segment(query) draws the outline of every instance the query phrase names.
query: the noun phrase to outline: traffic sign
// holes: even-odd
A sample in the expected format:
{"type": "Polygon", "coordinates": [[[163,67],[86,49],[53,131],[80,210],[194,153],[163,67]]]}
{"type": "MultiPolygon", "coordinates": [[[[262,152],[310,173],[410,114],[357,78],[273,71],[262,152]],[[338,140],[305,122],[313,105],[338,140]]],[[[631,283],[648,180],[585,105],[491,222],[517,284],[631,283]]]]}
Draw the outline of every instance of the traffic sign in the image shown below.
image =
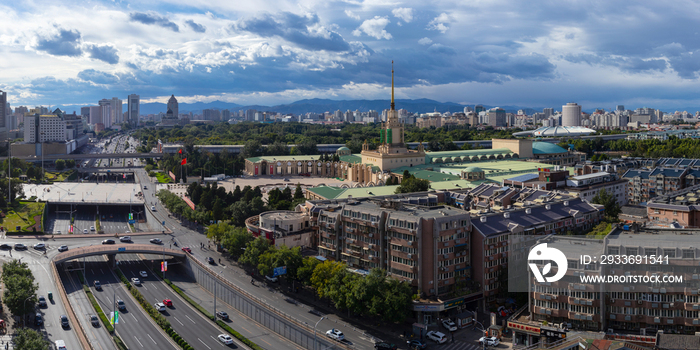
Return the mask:
{"type": "Polygon", "coordinates": [[[134,224],[135,222],[135,220],[129,220],[128,223],[130,224],[134,224]]]}
{"type": "Polygon", "coordinates": [[[273,273],[273,277],[279,276],[281,275],[285,275],[287,271],[285,270],[287,269],[286,266],[280,266],[282,267],[278,267],[274,268],[273,273]]]}
{"type": "Polygon", "coordinates": [[[118,250],[120,252],[126,251],[126,248],[124,247],[119,247],[118,250]]]}

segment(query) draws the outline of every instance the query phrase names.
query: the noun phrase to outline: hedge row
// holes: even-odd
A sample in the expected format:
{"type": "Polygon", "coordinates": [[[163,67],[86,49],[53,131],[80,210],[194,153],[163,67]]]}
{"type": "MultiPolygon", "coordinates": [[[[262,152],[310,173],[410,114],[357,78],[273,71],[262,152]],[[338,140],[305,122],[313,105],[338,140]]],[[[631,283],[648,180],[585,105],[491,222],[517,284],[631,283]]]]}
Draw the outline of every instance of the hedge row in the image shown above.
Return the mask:
{"type": "Polygon", "coordinates": [[[181,289],[174,285],[171,281],[167,279],[163,279],[162,274],[158,271],[154,271],[158,276],[179,295],[198,310],[211,320],[215,320],[218,325],[245,344],[254,350],[264,350],[264,349],[244,336],[233,329],[224,322],[220,320],[218,320],[213,316],[205,309],[200,305],[195,302],[184,293],[181,289]]]}
{"type": "Polygon", "coordinates": [[[133,287],[133,286],[118,268],[116,272],[120,279],[127,287],[127,288],[142,307],[161,328],[184,350],[194,350],[178,333],[171,328],[170,322],[145,299],[138,289],[133,287]]]}

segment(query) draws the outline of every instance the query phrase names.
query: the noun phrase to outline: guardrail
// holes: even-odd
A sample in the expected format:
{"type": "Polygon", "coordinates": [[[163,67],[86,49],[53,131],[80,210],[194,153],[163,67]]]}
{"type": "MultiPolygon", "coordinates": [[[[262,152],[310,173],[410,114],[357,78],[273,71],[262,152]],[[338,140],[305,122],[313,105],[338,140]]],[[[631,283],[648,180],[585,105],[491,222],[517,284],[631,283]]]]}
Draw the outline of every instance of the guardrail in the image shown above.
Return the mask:
{"type": "MultiPolygon", "coordinates": [[[[265,301],[249,293],[217,274],[201,261],[188,255],[189,260],[195,262],[198,266],[222,283],[228,286],[240,294],[245,296],[270,312],[279,316],[305,330],[310,333],[314,333],[314,329],[307,324],[302,322],[279,310],[272,307],[265,301]]],[[[356,348],[339,342],[334,345],[347,350],[353,350],[356,348]]]]}
{"type": "Polygon", "coordinates": [[[64,287],[59,275],[56,266],[56,262],[50,264],[54,277],[56,286],[58,284],[58,293],[64,304],[72,324],[78,329],[76,332],[82,348],[86,350],[94,350],[94,348],[87,338],[86,334],[73,309],[67,298],[67,294],[64,287]]]}
{"type": "Polygon", "coordinates": [[[54,263],[58,263],[77,258],[94,255],[127,253],[128,254],[137,254],[141,253],[145,254],[166,255],[176,257],[184,257],[185,253],[179,250],[170,249],[163,246],[159,246],[159,249],[155,248],[157,246],[145,244],[130,244],[128,245],[105,245],[82,247],[73,249],[59,254],[53,258],[54,263]],[[121,251],[118,249],[125,249],[121,251]]]}

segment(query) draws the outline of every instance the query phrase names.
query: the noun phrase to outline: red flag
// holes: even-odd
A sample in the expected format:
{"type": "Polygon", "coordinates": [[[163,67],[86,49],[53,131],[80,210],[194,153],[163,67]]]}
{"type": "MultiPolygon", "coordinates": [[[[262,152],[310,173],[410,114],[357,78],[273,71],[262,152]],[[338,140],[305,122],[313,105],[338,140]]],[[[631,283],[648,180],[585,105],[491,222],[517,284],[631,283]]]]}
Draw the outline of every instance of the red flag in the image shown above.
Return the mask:
{"type": "Polygon", "coordinates": [[[182,149],[179,149],[179,154],[182,154],[182,149]]]}
{"type": "Polygon", "coordinates": [[[182,165],[186,165],[187,163],[187,158],[183,158],[185,159],[182,159],[181,164],[182,165]]]}

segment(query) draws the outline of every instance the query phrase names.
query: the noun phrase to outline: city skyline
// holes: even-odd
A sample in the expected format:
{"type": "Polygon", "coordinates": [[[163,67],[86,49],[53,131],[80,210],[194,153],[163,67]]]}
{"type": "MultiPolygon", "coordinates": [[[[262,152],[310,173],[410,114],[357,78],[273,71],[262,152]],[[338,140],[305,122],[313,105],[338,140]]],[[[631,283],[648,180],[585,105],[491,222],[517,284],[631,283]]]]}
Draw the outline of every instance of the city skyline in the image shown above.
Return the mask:
{"type": "Polygon", "coordinates": [[[8,18],[1,23],[0,50],[3,56],[0,90],[8,92],[8,101],[13,106],[88,104],[106,97],[139,94],[142,103],[165,102],[172,93],[183,103],[222,101],[246,105],[278,105],[309,98],[350,99],[377,99],[389,96],[391,60],[396,61],[396,94],[398,99],[427,99],[464,104],[517,105],[525,107],[558,106],[574,100],[585,108],[610,108],[618,104],[673,110],[700,105],[698,94],[698,65],[691,59],[700,46],[693,38],[698,20],[693,6],[678,4],[608,2],[593,4],[522,4],[513,1],[470,4],[369,1],[362,2],[264,1],[243,6],[220,2],[195,3],[176,1],[146,3],[98,2],[88,5],[40,1],[2,6],[8,18]]]}

